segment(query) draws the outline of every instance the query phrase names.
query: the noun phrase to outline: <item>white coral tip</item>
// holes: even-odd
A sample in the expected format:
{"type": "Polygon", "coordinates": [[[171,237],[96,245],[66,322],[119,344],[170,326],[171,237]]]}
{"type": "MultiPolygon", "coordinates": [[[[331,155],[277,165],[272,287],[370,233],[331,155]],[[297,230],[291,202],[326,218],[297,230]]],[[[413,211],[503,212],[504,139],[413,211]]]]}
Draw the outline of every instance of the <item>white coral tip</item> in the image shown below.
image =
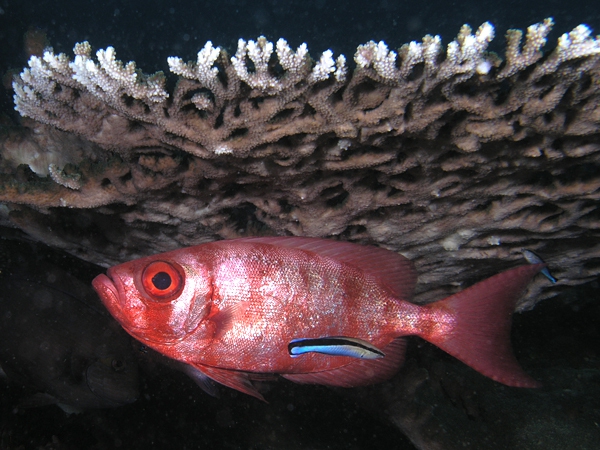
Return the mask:
{"type": "Polygon", "coordinates": [[[488,43],[494,38],[495,30],[493,25],[489,22],[484,22],[479,28],[476,34],[478,42],[482,44],[484,43],[488,43]]]}
{"type": "Polygon", "coordinates": [[[213,47],[212,43],[211,41],[207,41],[204,47],[198,52],[197,57],[197,65],[202,66],[211,67],[217,59],[220,53],[220,47],[213,47]]]}
{"type": "Polygon", "coordinates": [[[336,60],[336,65],[337,67],[334,74],[336,80],[340,82],[341,82],[345,81],[347,73],[346,60],[345,56],[340,54],[336,60]]]}
{"type": "Polygon", "coordinates": [[[329,74],[335,71],[335,66],[333,58],[333,52],[330,50],[326,50],[328,51],[323,52],[319,61],[315,66],[312,71],[311,77],[312,77],[314,81],[319,81],[327,79],[329,76],[329,74]]]}

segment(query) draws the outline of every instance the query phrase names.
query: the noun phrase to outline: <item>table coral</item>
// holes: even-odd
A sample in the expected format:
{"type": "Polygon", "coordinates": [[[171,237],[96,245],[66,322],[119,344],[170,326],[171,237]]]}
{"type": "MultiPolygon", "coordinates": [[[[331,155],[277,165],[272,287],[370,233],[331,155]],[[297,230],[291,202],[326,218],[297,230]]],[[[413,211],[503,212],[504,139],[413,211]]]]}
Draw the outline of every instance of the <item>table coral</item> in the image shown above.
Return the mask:
{"type": "Polygon", "coordinates": [[[439,36],[428,36],[392,51],[385,42],[360,44],[353,58],[357,68],[350,72],[345,56],[326,51],[313,61],[304,43],[294,51],[282,38],[275,44],[260,36],[256,41],[240,39],[234,56],[208,42],[191,63],[174,56],[167,60],[171,71],[179,77],[172,93],[167,90],[165,74],[145,75],[133,62],[121,63],[112,47],[97,52],[95,60],[88,42],[75,45],[74,59],[47,50],[42,57],[32,56],[27,67],[14,82],[16,110],[38,123],[23,122],[28,128],[6,132],[0,140],[0,199],[6,219],[44,241],[106,266],[144,255],[217,239],[259,234],[326,236],[392,248],[414,260],[420,273],[416,301],[437,299],[523,260],[523,246],[542,255],[559,281],[553,286],[543,276],[536,280],[518,308],[525,309],[569,286],[594,279],[600,271],[600,243],[598,237],[600,43],[584,24],[561,36],[556,47],[546,54],[542,50],[553,21],[549,19],[528,28],[524,40],[521,30],[508,30],[505,60],[487,50],[496,30],[487,22],[474,32],[466,24],[444,50],[439,36]],[[34,156],[35,151],[52,148],[52,156],[43,161],[34,156]]]}

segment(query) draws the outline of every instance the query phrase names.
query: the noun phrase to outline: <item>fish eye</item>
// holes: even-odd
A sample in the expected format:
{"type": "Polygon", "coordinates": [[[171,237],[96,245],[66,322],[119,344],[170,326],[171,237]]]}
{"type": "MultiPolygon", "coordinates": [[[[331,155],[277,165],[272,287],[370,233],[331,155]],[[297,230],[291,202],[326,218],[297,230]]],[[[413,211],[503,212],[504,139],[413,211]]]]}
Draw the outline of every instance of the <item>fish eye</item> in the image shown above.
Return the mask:
{"type": "Polygon", "coordinates": [[[161,261],[154,261],[145,268],[142,275],[142,284],[147,293],[156,300],[162,300],[170,298],[180,293],[184,285],[184,274],[181,268],[172,263],[161,261]]]}

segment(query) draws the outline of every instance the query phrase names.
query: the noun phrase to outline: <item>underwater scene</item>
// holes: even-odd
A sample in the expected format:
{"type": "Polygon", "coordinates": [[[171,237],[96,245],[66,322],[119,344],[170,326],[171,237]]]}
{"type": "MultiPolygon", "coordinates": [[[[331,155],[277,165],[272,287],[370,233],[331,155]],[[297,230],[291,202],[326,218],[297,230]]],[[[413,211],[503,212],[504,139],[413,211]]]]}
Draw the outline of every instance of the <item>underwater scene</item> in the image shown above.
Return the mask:
{"type": "Polygon", "coordinates": [[[0,449],[224,448],[229,449],[597,449],[600,437],[600,11],[589,1],[445,2],[346,1],[98,2],[0,1],[0,403],[0,449]]]}

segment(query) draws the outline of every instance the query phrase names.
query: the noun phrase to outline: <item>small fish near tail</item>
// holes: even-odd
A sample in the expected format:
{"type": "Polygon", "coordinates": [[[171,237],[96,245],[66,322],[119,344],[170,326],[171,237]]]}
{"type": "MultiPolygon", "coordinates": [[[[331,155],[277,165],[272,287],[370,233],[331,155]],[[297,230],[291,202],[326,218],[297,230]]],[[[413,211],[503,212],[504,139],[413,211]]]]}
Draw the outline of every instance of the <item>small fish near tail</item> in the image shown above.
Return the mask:
{"type": "Polygon", "coordinates": [[[544,268],[545,264],[532,264],[514,268],[491,277],[443,300],[425,306],[434,320],[441,318],[445,325],[440,330],[433,326],[418,335],[450,354],[484,375],[508,386],[532,388],[542,385],[523,371],[512,352],[510,341],[510,333],[513,313],[517,300],[533,277],[544,268]]]}

